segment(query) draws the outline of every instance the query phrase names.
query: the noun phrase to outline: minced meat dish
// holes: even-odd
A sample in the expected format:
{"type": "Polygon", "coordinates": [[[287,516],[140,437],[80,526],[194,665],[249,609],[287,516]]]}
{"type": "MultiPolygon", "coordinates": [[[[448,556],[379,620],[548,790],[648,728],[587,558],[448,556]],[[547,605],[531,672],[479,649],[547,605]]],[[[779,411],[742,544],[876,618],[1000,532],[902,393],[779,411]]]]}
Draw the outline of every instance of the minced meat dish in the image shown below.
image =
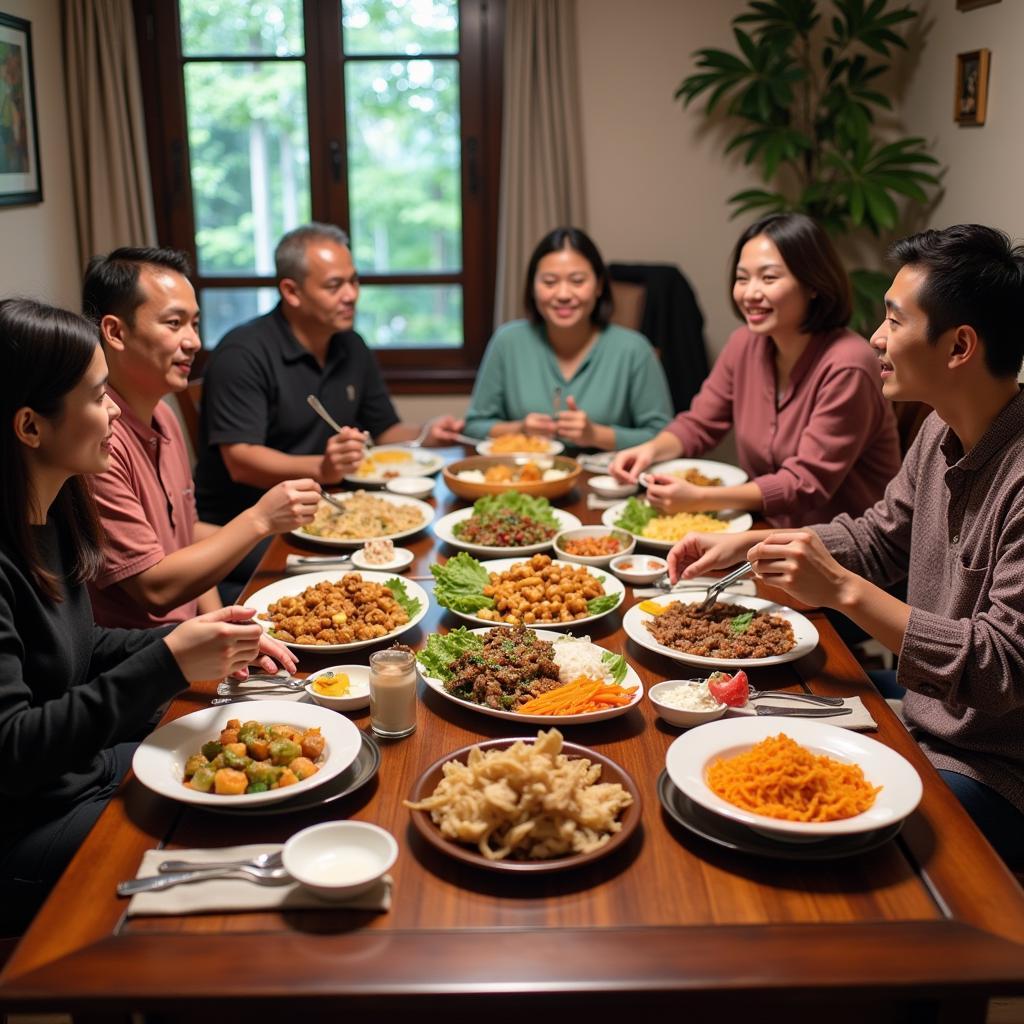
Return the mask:
{"type": "Polygon", "coordinates": [[[703,657],[728,659],[763,658],[784,654],[792,649],[796,643],[791,624],[780,616],[753,611],[734,604],[716,603],[702,612],[700,603],[674,602],[666,606],[663,613],[643,622],[645,626],[659,643],[685,653],[703,657]]]}
{"type": "Polygon", "coordinates": [[[558,666],[553,659],[553,643],[538,638],[534,632],[521,626],[492,628],[483,638],[483,649],[463,654],[450,665],[451,678],[444,684],[447,691],[463,699],[499,710],[514,710],[538,695],[561,685],[558,666]]]}

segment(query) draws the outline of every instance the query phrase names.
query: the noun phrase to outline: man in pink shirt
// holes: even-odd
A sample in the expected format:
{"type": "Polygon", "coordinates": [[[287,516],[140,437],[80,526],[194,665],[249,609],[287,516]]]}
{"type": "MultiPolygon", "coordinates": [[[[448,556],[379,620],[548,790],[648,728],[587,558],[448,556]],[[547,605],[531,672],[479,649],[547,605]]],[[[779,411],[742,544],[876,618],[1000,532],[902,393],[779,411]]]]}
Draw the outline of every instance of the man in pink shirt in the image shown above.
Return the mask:
{"type": "Polygon", "coordinates": [[[254,546],[272,534],[285,532],[312,520],[320,492],[314,480],[287,481],[272,488],[254,505],[220,528],[198,523],[189,460],[180,424],[162,398],[186,388],[193,359],[201,344],[198,333],[199,312],[185,255],[169,249],[123,249],[90,260],[83,288],[83,309],[99,326],[109,369],[108,391],[122,412],[114,427],[110,464],[107,470],[91,480],[106,534],[104,565],[90,588],[96,621],[101,625],[140,628],[181,621],[222,606],[215,587],[254,546]]]}

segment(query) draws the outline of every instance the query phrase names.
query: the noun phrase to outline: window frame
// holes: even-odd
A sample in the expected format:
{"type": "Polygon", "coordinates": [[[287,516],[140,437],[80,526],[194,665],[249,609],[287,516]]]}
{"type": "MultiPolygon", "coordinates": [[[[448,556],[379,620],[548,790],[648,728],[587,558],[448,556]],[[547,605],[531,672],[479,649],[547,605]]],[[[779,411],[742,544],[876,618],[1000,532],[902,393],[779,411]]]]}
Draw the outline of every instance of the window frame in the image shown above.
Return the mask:
{"type": "MultiPolygon", "coordinates": [[[[360,273],[360,282],[367,285],[461,283],[463,302],[463,346],[430,348],[374,349],[389,387],[395,393],[469,393],[493,325],[497,251],[498,198],[501,136],[502,66],[505,0],[460,0],[459,54],[417,54],[415,58],[459,60],[462,218],[462,267],[460,273],[360,273]]],[[[274,279],[255,275],[199,275],[187,131],[185,87],[178,3],[164,0],[133,0],[156,223],[160,243],[186,252],[193,264],[196,289],[276,287],[274,279]]],[[[304,55],[204,56],[198,60],[242,62],[302,61],[305,66],[309,150],[310,200],[313,219],[350,227],[345,121],[344,63],[397,57],[393,54],[342,54],[340,0],[303,0],[304,55]]]]}

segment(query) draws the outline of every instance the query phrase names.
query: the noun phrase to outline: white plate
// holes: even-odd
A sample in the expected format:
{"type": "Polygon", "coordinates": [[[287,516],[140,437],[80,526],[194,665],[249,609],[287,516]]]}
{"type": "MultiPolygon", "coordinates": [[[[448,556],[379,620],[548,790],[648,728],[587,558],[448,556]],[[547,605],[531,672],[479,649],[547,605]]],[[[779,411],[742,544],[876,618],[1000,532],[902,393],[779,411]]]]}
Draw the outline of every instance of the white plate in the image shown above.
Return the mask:
{"type": "Polygon", "coordinates": [[[547,440],[547,449],[538,452],[504,451],[493,452],[494,438],[483,441],[476,446],[477,453],[482,456],[501,455],[554,455],[561,454],[566,446],[562,442],[552,439],[547,440]]]}
{"type": "MultiPolygon", "coordinates": [[[[731,511],[717,512],[717,516],[727,523],[725,532],[742,532],[752,529],[753,521],[751,514],[731,511]]],[[[602,523],[606,526],[624,529],[618,526],[616,521],[622,514],[628,502],[622,501],[605,510],[602,515],[602,523]]],[[[633,532],[639,543],[661,550],[670,550],[677,541],[668,541],[649,538],[633,532]]]]}
{"type": "Polygon", "coordinates": [[[452,546],[466,551],[476,556],[521,556],[542,552],[550,548],[555,535],[559,532],[580,527],[582,523],[576,516],[552,506],[550,510],[559,525],[551,539],[541,543],[519,547],[498,547],[467,543],[458,539],[454,532],[455,525],[468,519],[473,515],[473,507],[455,510],[433,523],[433,530],[438,539],[452,546]]]}
{"type": "MultiPolygon", "coordinates": [[[[642,610],[638,602],[623,616],[623,628],[629,638],[641,646],[677,661],[714,670],[762,667],[780,664],[795,660],[814,650],[819,642],[818,634],[812,623],[797,611],[760,598],[729,594],[718,594],[718,603],[738,604],[745,608],[778,615],[790,622],[794,632],[795,646],[785,654],[759,658],[713,658],[685,653],[659,643],[643,624],[655,617],[642,610]]],[[[703,601],[703,591],[657,596],[649,600],[663,605],[678,601],[685,604],[703,601]]]]}
{"type": "Polygon", "coordinates": [[[697,804],[713,812],[780,840],[807,841],[867,832],[889,826],[908,816],[918,806],[922,793],[922,783],[916,771],[905,758],[888,747],[859,733],[811,720],[791,718],[785,719],[744,718],[721,720],[702,725],[685,733],[673,742],[667,752],[666,769],[674,785],[697,804]],[[715,760],[744,752],[760,741],[781,732],[816,754],[823,754],[842,762],[859,764],[868,782],[883,788],[870,809],[856,816],[831,822],[813,823],[784,821],[746,811],[718,797],[705,783],[705,771],[715,760]]]}
{"type": "MultiPolygon", "coordinates": [[[[639,676],[627,660],[626,676],[621,685],[627,688],[632,686],[637,688],[629,704],[601,711],[570,715],[532,715],[492,708],[465,700],[445,690],[443,680],[424,674],[422,667],[417,663],[421,676],[428,687],[445,699],[459,706],[493,717],[528,725],[555,726],[584,724],[617,717],[627,712],[641,701],[644,693],[644,686],[639,676]]],[[[566,635],[547,629],[535,629],[535,633],[542,640],[555,641],[566,635]]],[[[479,636],[489,632],[489,628],[477,628],[471,631],[479,636]]],[[[591,643],[589,647],[595,647],[603,653],[606,649],[591,643]]]]}
{"type": "MultiPolygon", "coordinates": [[[[591,615],[563,623],[546,622],[536,623],[536,627],[555,630],[564,629],[572,629],[593,622],[618,609],[625,598],[625,586],[609,571],[559,560],[552,560],[552,564],[572,570],[583,568],[591,575],[601,580],[605,595],[614,594],[619,599],[614,607],[598,615],[591,615]]],[[[524,560],[520,558],[507,558],[480,562],[481,566],[488,572],[501,573],[524,560]]],[[[487,626],[508,625],[510,624],[482,618],[476,615],[445,609],[455,615],[467,621],[487,626]]]]}
{"type": "Polygon", "coordinates": [[[406,456],[405,459],[388,462],[380,467],[380,473],[389,475],[360,476],[355,473],[343,477],[346,482],[366,486],[385,486],[388,480],[398,476],[410,477],[415,476],[428,476],[438,472],[444,465],[444,458],[437,454],[424,449],[414,449],[400,445],[381,446],[366,449],[369,457],[383,453],[400,453],[406,456]]]}
{"type": "Polygon", "coordinates": [[[234,809],[285,800],[329,781],[337,776],[354,762],[361,746],[361,734],[354,724],[343,716],[313,704],[265,701],[257,706],[250,705],[240,708],[232,704],[206,708],[186,715],[158,729],[141,743],[134,754],[132,768],[139,781],[158,794],[180,802],[214,808],[234,809]],[[198,752],[203,744],[218,737],[221,730],[233,718],[259,721],[268,725],[285,724],[298,728],[319,727],[326,742],[323,760],[318,772],[295,785],[260,793],[226,796],[192,790],[183,784],[184,767],[188,757],[198,752]]]}
{"type": "MultiPolygon", "coordinates": [[[[396,506],[403,507],[407,506],[417,509],[423,517],[423,522],[415,527],[373,537],[342,539],[317,536],[308,532],[301,527],[292,530],[291,534],[306,541],[329,547],[346,548],[359,548],[369,539],[386,539],[397,540],[411,536],[427,528],[433,520],[435,513],[433,506],[414,498],[392,494],[388,492],[374,492],[372,497],[396,506]]],[[[338,492],[331,495],[342,502],[352,496],[352,492],[338,492]]]]}
{"type": "MultiPolygon", "coordinates": [[[[420,608],[408,623],[385,635],[372,640],[356,641],[346,644],[332,644],[312,645],[281,641],[294,650],[327,653],[355,650],[398,637],[418,624],[427,612],[430,600],[426,591],[415,582],[392,573],[358,570],[364,580],[384,585],[392,579],[402,582],[409,599],[419,599],[420,608]]],[[[245,606],[256,609],[257,619],[266,631],[270,632],[270,623],[258,617],[266,613],[269,605],[286,596],[301,594],[306,588],[325,581],[335,582],[348,574],[343,571],[329,570],[322,572],[289,576],[265,587],[253,594],[244,602],[245,606]]]]}
{"type": "Polygon", "coordinates": [[[708,478],[720,478],[723,486],[736,486],[746,482],[749,478],[747,473],[739,467],[710,460],[681,458],[662,462],[649,466],[645,472],[651,474],[662,474],[678,472],[690,469],[696,469],[708,478]]]}

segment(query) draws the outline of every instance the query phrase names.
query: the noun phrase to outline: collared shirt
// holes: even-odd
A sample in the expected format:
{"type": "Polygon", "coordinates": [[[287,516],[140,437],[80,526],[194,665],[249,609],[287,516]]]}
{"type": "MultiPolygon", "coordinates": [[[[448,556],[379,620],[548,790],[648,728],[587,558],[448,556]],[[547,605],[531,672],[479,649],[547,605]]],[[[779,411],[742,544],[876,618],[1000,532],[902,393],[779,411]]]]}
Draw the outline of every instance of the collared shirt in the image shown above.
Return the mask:
{"type": "Polygon", "coordinates": [[[339,423],[364,429],[377,436],[399,421],[373,355],[356,332],[341,332],[331,337],[324,367],[295,337],[278,304],[274,310],[230,331],[213,351],[204,376],[196,484],[201,519],[222,525],[257,501],[264,491],[233,482],[221,456],[220,445],[243,444],[261,445],[293,455],[322,454],[333,432],[308,405],[307,396],[314,393],[339,423]]]}
{"type": "Polygon", "coordinates": [[[161,401],[155,408],[151,423],[143,423],[113,388],[107,389],[122,412],[114,424],[108,470],[90,478],[106,536],[102,571],[89,588],[98,625],[141,628],[187,620],[197,614],[197,602],[193,600],[158,617],[139,606],[118,583],[158,564],[167,555],[193,543],[196,508],[189,459],[181,428],[173,411],[161,401]]]}
{"type": "Polygon", "coordinates": [[[641,334],[616,325],[606,326],[569,381],[564,377],[543,328],[521,319],[502,326],[489,342],[466,417],[466,433],[485,438],[497,422],[520,420],[532,412],[552,413],[555,389],[559,388],[562,400],[570,395],[593,422],[613,428],[616,449],[639,444],[654,437],[668,422],[673,413],[667,380],[652,346],[641,334]]]}
{"type": "Polygon", "coordinates": [[[866,340],[845,329],[812,338],[795,364],[786,387],[777,394],[773,341],[741,327],[733,333],[689,410],[678,415],[666,429],[681,442],[684,456],[701,456],[734,428],[739,463],[762,492],[764,517],[774,526],[791,527],[826,521],[841,513],[859,514],[880,498],[900,466],[898,434],[892,408],[882,395],[878,361],[866,340]]]}
{"type": "Polygon", "coordinates": [[[934,413],[926,421],[882,500],[857,520],[842,515],[829,525],[814,527],[838,562],[881,586],[908,576],[908,602],[912,610],[899,657],[897,683],[907,688],[903,711],[930,760],[938,767],[958,772],[987,784],[1024,812],[1024,391],[1002,410],[979,441],[965,454],[955,433],[934,413]]]}

